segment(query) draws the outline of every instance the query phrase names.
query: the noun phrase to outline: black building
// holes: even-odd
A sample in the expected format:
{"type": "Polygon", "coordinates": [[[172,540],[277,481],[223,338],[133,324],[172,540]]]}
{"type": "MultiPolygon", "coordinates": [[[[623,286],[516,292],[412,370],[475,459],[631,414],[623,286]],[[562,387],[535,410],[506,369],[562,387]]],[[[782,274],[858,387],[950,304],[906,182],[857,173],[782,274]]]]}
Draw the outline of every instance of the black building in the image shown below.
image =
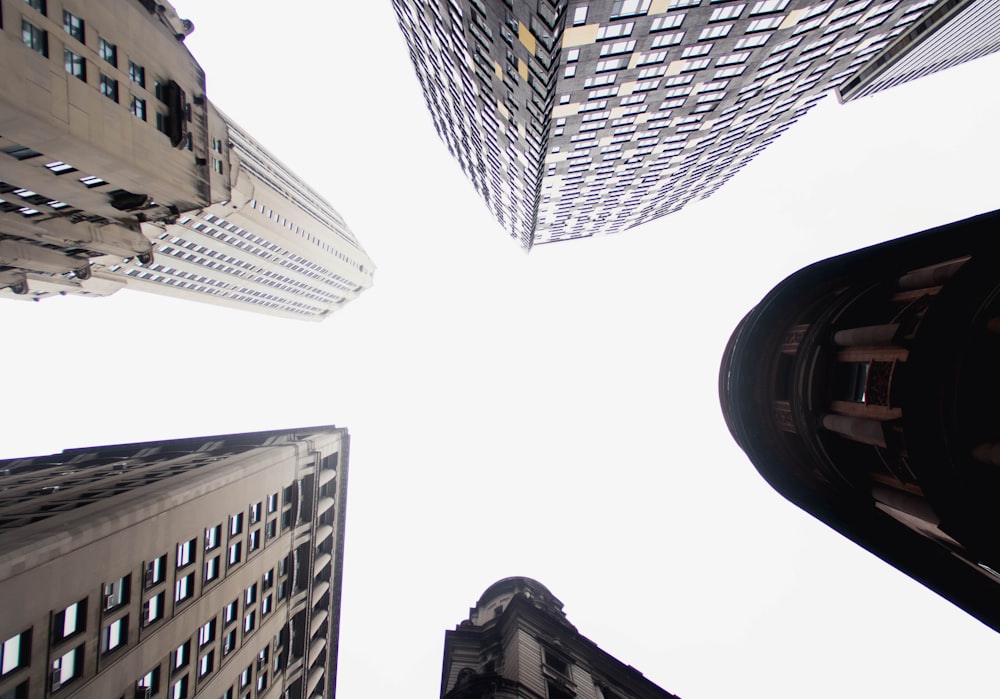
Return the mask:
{"type": "Polygon", "coordinates": [[[994,500],[1000,489],[1000,366],[1000,248],[996,241],[1000,210],[822,261],[793,274],[768,294],[741,322],[726,348],[720,373],[720,401],[731,433],[764,478],[787,499],[994,628],[1000,631],[1000,511],[994,500]]]}

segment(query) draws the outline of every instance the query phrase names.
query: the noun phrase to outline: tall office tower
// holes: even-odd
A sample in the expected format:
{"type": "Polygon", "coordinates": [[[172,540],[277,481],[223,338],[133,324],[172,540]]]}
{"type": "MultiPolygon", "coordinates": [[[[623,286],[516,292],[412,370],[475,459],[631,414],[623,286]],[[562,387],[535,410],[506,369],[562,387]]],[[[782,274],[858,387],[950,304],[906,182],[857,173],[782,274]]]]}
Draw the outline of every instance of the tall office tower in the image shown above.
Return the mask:
{"type": "Polygon", "coordinates": [[[866,64],[857,74],[838,88],[839,97],[844,103],[888,88],[995,52],[1000,49],[1000,2],[996,0],[951,0],[946,2],[937,2],[919,23],[912,24],[866,64]]]}
{"type": "Polygon", "coordinates": [[[690,201],[711,195],[828,92],[853,77],[875,55],[936,7],[928,0],[722,0],[427,0],[392,0],[437,131],[503,227],[525,247],[600,233],[615,233],[681,209],[690,201]]]}
{"type": "Polygon", "coordinates": [[[772,290],[740,323],[725,350],[720,375],[720,399],[730,432],[764,478],[787,499],[1000,632],[1000,540],[996,537],[1000,516],[995,500],[1000,491],[1000,367],[1000,254],[995,242],[1000,210],[823,261],[796,272],[772,290]]]}
{"type": "Polygon", "coordinates": [[[5,601],[0,616],[0,697],[205,698],[281,697],[310,699],[335,696],[349,439],[346,430],[333,427],[305,428],[68,450],[56,455],[0,461],[0,597],[5,601]]]}
{"type": "Polygon", "coordinates": [[[441,690],[442,699],[674,699],[678,698],[652,683],[634,668],[609,655],[584,636],[566,619],[561,602],[544,586],[531,578],[513,577],[498,581],[489,587],[470,611],[469,618],[454,630],[446,632],[441,690]]]}
{"type": "Polygon", "coordinates": [[[121,0],[82,3],[58,0],[34,0],[4,4],[0,35],[0,169],[0,296],[38,299],[66,293],[103,297],[126,287],[289,317],[319,320],[372,285],[374,266],[342,219],[327,202],[210,104],[206,97],[204,73],[183,42],[194,26],[179,18],[169,3],[121,0]]]}

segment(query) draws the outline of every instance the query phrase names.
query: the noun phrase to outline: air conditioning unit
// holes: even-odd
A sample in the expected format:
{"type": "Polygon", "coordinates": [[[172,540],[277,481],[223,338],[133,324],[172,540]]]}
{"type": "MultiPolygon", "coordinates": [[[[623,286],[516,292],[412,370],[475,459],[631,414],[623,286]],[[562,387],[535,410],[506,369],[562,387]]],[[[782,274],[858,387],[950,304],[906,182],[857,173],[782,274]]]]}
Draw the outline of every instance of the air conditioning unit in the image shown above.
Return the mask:
{"type": "Polygon", "coordinates": [[[58,690],[61,686],[61,669],[53,669],[50,674],[50,686],[52,691],[58,690]]]}
{"type": "Polygon", "coordinates": [[[149,687],[136,687],[134,695],[135,699],[151,699],[152,693],[152,689],[149,687]]]}
{"type": "Polygon", "coordinates": [[[104,606],[105,610],[109,610],[115,607],[118,603],[116,594],[112,593],[105,595],[104,601],[104,606]]]}
{"type": "Polygon", "coordinates": [[[154,571],[151,569],[147,569],[145,572],[144,583],[146,587],[151,587],[155,582],[154,575],[154,571]]]}

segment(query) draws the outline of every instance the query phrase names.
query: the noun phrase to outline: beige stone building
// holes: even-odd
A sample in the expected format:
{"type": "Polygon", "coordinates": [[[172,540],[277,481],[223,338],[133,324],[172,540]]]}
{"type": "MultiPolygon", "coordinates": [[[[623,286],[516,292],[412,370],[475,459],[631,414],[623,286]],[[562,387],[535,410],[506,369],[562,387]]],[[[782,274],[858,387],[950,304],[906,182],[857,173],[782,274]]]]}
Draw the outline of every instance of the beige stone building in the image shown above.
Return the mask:
{"type": "Polygon", "coordinates": [[[0,216],[0,296],[38,299],[61,294],[104,296],[126,287],[296,318],[321,319],[372,285],[374,265],[338,213],[326,201],[207,100],[204,73],[182,42],[194,25],[180,18],[169,4],[125,0],[0,0],[0,216]]]}
{"type": "Polygon", "coordinates": [[[343,542],[349,443],[346,430],[333,427],[308,428],[68,450],[56,455],[0,461],[0,597],[5,601],[0,619],[0,697],[15,699],[29,697],[148,698],[313,698],[335,696],[343,542]]]}

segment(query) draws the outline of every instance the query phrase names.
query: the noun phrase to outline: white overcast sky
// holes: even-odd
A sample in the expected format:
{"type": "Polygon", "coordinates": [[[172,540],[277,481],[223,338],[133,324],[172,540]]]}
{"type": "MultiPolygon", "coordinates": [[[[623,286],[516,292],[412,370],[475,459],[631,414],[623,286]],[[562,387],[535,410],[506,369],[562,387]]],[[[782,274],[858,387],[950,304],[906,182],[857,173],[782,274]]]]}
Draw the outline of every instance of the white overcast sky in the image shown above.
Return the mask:
{"type": "Polygon", "coordinates": [[[284,320],[133,292],[98,300],[64,298],[37,303],[2,301],[4,370],[0,457],[49,453],[71,447],[330,423],[349,427],[352,437],[340,659],[340,698],[438,696],[443,638],[491,582],[509,575],[533,576],[552,589],[581,633],[682,699],[897,697],[995,697],[999,635],[786,502],[767,486],[729,436],[718,408],[717,373],[723,347],[739,319],[782,278],[812,261],[999,207],[998,55],[842,107],[830,96],[708,201],[621,235],[543,246],[526,255],[497,225],[435,134],[388,1],[311,3],[264,0],[176,1],[177,10],[197,25],[187,43],[206,71],[211,98],[339,209],[378,267],[373,289],[321,324],[284,320]]]}

